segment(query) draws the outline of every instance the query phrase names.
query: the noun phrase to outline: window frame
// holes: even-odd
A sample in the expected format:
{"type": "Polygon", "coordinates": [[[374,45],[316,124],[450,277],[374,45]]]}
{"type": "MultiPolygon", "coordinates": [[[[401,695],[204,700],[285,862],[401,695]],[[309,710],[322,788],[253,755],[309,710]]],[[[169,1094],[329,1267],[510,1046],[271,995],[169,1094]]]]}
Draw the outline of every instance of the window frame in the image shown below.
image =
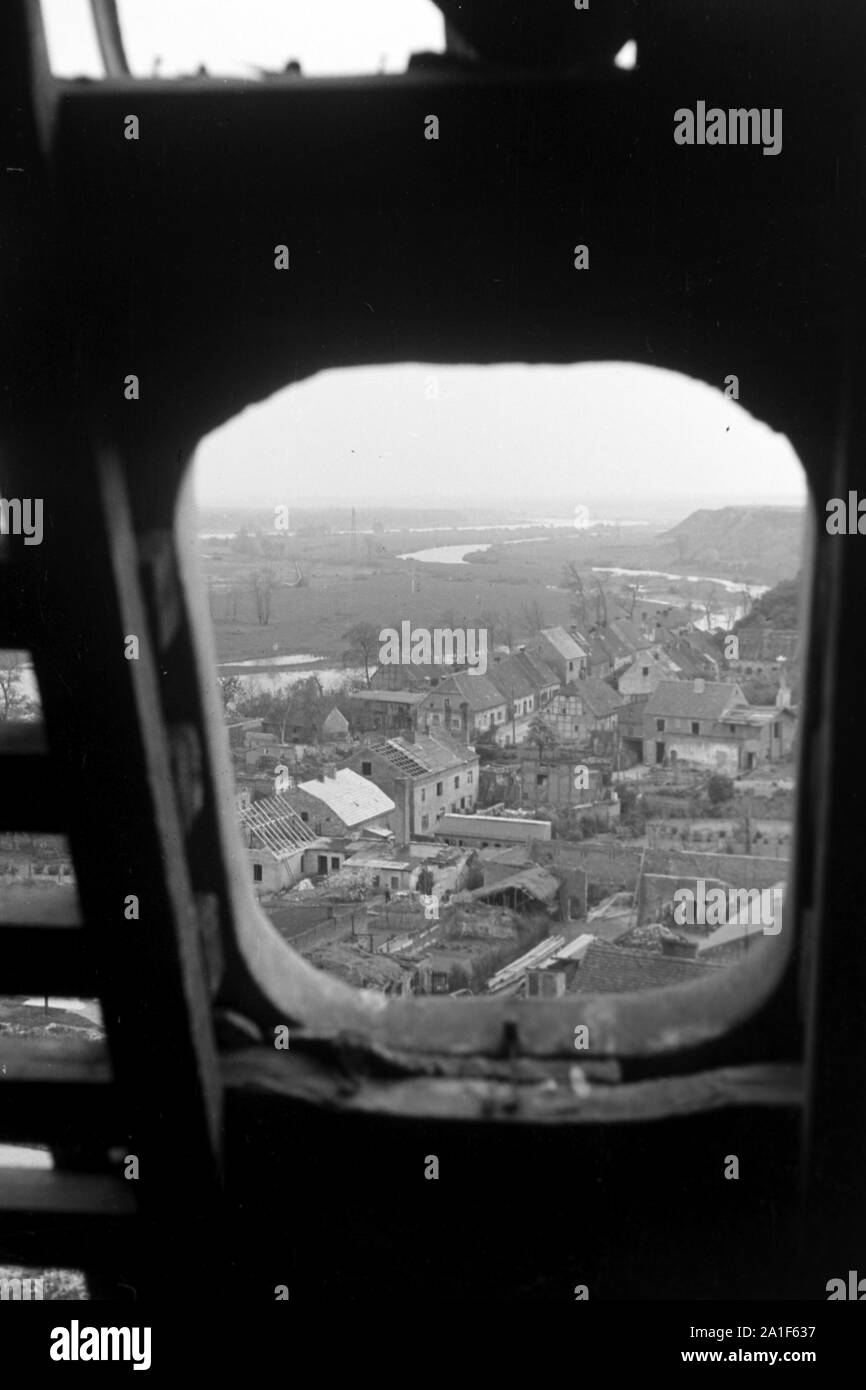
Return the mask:
{"type": "MultiPolygon", "coordinates": [[[[354,1020],[371,1043],[386,1039],[408,1052],[468,1047],[482,1056],[496,1055],[501,1046],[503,1027],[513,1025],[513,1007],[492,999],[459,1006],[463,1016],[448,1025],[412,1007],[412,1000],[390,1002],[384,1010],[312,969],[276,935],[255,900],[245,877],[225,888],[230,920],[229,937],[235,964],[234,987],[258,1018],[294,1013],[311,1026],[346,1027],[354,1020]]],[[[653,1009],[642,996],[576,996],[568,1001],[538,1001],[543,1012],[520,1034],[519,1049],[531,1055],[572,1057],[568,1021],[596,1016],[597,1047],[601,1055],[682,1063],[683,1050],[694,1053],[755,1024],[757,1004],[766,1002],[783,975],[791,942],[781,954],[775,939],[769,937],[754,950],[742,980],[735,965],[725,974],[737,989],[705,991],[704,982],[678,988],[669,999],[665,990],[652,993],[653,1009]],[[755,980],[758,958],[768,957],[762,980],[755,980]],[[670,1026],[659,1036],[659,1012],[670,1026]],[[728,999],[725,1009],[717,1001],[720,994],[728,999]]],[[[180,589],[180,602],[190,650],[212,658],[212,645],[206,636],[200,583],[193,555],[183,552],[191,532],[183,530],[183,517],[192,515],[180,496],[189,492],[180,475],[189,467],[196,443],[209,429],[197,427],[189,431],[187,446],[178,452],[177,495],[172,498],[171,536],[180,589]]],[[[221,749],[214,715],[217,710],[216,692],[208,690],[201,673],[213,668],[198,658],[195,676],[208,786],[226,790],[226,755],[221,749]]],[[[227,811],[232,798],[224,798],[226,805],[213,808],[220,831],[221,860],[226,877],[234,879],[236,830],[227,811]]],[[[262,383],[255,391],[243,390],[231,401],[230,416],[268,392],[262,383]]],[[[209,428],[213,429],[227,409],[210,401],[198,406],[200,421],[210,412],[209,428]]],[[[359,83],[359,89],[395,91],[396,78],[359,83]]],[[[310,359],[294,376],[297,380],[334,362],[310,359]]],[[[571,362],[593,361],[591,352],[573,348],[568,357],[571,362]]],[[[68,84],[67,101],[80,104],[83,95],[68,84]]],[[[425,90],[425,80],[408,79],[409,88],[425,90]]],[[[137,446],[125,439],[127,457],[134,458],[137,446]]],[[[713,378],[703,361],[697,379],[713,378]]],[[[476,360],[464,348],[460,360],[476,360]]],[[[678,363],[665,361],[666,368],[676,370],[678,363]]]]}

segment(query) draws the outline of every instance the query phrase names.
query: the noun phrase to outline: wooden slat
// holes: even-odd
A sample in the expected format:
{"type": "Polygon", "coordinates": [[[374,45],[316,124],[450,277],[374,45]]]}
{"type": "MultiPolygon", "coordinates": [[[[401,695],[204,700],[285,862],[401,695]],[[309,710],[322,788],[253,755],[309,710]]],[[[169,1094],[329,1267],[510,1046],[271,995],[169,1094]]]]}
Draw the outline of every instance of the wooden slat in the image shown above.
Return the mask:
{"type": "Polygon", "coordinates": [[[129,1281],[128,1268],[135,1268],[140,1233],[135,1215],[135,1185],[121,1178],[103,1174],[0,1168],[0,1263],[36,1267],[96,1268],[125,1284],[129,1281]]]}
{"type": "MultiPolygon", "coordinates": [[[[136,1210],[132,1185],[124,1179],[102,1174],[82,1174],[59,1171],[0,1167],[0,1212],[24,1212],[44,1215],[133,1216],[136,1210]]],[[[0,1216],[0,1229],[8,1220],[0,1216]]]]}
{"type": "Polygon", "coordinates": [[[53,768],[48,753],[44,729],[39,721],[0,721],[0,782],[3,792],[0,802],[0,830],[48,833],[65,830],[69,822],[61,778],[53,768]]]}
{"type": "Polygon", "coordinates": [[[28,1040],[0,1035],[0,1142],[43,1143],[69,1147],[85,1141],[94,1146],[118,1143],[116,1099],[107,1050],[102,1043],[50,1039],[28,1040]]]}

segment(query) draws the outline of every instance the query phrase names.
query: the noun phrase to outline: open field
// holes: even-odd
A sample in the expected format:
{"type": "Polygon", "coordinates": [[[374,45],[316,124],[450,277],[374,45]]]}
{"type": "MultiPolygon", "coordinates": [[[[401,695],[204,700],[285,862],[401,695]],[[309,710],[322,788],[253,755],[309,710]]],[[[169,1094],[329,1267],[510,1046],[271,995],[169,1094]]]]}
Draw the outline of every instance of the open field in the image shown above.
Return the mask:
{"type": "MultiPolygon", "coordinates": [[[[482,626],[482,616],[496,615],[497,641],[524,641],[534,635],[538,626],[573,621],[573,595],[560,587],[564,565],[576,563],[586,586],[590,622],[594,620],[598,588],[592,567],[659,570],[682,575],[702,573],[695,563],[678,562],[675,543],[658,539],[659,531],[607,528],[593,534],[566,528],[539,528],[534,532],[507,533],[510,545],[501,532],[457,530],[364,535],[284,536],[271,554],[237,554],[226,539],[200,541],[204,578],[208,587],[220,663],[302,652],[339,661],[346,646],[343,635],[354,623],[369,622],[379,628],[394,626],[407,619],[417,626],[482,626]],[[474,541],[491,548],[469,554],[467,563],[442,564],[401,560],[398,555],[444,545],[470,546],[474,541]],[[257,623],[250,573],[266,566],[277,580],[267,626],[257,623]],[[295,584],[300,569],[305,583],[295,584]]],[[[736,582],[769,583],[775,578],[758,560],[729,560],[713,565],[711,576],[736,582]]],[[[712,591],[707,584],[658,578],[646,580],[648,592],[698,604],[712,591]]],[[[624,590],[628,579],[609,575],[601,576],[607,595],[624,590]]],[[[734,603],[734,596],[716,589],[713,607],[734,603]]]]}

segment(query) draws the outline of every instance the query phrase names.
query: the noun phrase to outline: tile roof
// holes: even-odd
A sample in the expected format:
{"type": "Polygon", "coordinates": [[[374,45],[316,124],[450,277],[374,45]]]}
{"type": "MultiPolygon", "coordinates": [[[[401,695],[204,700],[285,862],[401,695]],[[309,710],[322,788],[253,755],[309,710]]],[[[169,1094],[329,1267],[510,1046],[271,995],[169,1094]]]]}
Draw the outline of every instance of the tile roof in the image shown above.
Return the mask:
{"type": "Polygon", "coordinates": [[[649,699],[645,707],[645,715],[720,720],[731,705],[745,705],[745,698],[738,685],[732,683],[705,681],[700,689],[693,681],[662,681],[649,699]]]}
{"type": "Polygon", "coordinates": [[[570,993],[629,993],[691,982],[708,976],[708,972],[725,967],[711,962],[618,946],[595,940],[589,947],[570,986],[570,993]]]}
{"type": "Polygon", "coordinates": [[[298,850],[318,842],[318,838],[282,794],[257,800],[240,812],[241,823],[259,838],[264,846],[279,860],[298,850]]]}
{"type": "Polygon", "coordinates": [[[578,642],[588,654],[590,664],[609,664],[611,659],[597,632],[586,634],[576,628],[572,628],[573,634],[578,642]]]}
{"type": "Polygon", "coordinates": [[[457,697],[458,703],[465,700],[472,712],[478,712],[501,706],[505,703],[503,695],[485,675],[462,673],[443,678],[432,693],[452,698],[457,697]]]}
{"type": "Polygon", "coordinates": [[[443,734],[425,734],[417,733],[412,743],[402,737],[371,741],[368,746],[377,754],[387,760],[394,769],[406,776],[419,779],[477,761],[475,750],[456,743],[443,734]]]}
{"type": "Polygon", "coordinates": [[[518,699],[534,694],[538,688],[537,680],[532,679],[522,663],[517,662],[510,656],[488,668],[487,678],[503,696],[509,699],[518,699]]]}
{"type": "Polygon", "coordinates": [[[643,633],[638,625],[628,618],[615,618],[608,625],[618,638],[635,653],[645,650],[653,645],[653,639],[648,637],[643,633]]]}
{"type": "Polygon", "coordinates": [[[341,768],[333,775],[321,780],[317,779],[299,784],[299,789],[321,801],[348,827],[394,810],[396,804],[374,783],[348,768],[341,768]]]}
{"type": "Polygon", "coordinates": [[[597,639],[614,663],[632,659],[635,653],[633,648],[624,641],[609,626],[598,630],[597,639]]]}
{"type": "Polygon", "coordinates": [[[665,643],[664,650],[668,657],[686,677],[712,677],[719,664],[718,655],[711,657],[688,639],[672,639],[665,643]]]}
{"type": "Polygon", "coordinates": [[[592,714],[598,718],[610,716],[624,703],[623,699],[608,685],[597,677],[587,677],[584,679],[570,682],[565,688],[567,693],[576,695],[581,697],[592,714]]]}
{"type": "Polygon", "coordinates": [[[542,658],[536,654],[522,650],[512,654],[512,660],[523,667],[530,679],[539,690],[549,686],[559,686],[559,677],[542,658]]]}
{"type": "Polygon", "coordinates": [[[586,656],[585,650],[573,636],[562,625],[541,630],[541,634],[565,660],[580,660],[586,656]]]}

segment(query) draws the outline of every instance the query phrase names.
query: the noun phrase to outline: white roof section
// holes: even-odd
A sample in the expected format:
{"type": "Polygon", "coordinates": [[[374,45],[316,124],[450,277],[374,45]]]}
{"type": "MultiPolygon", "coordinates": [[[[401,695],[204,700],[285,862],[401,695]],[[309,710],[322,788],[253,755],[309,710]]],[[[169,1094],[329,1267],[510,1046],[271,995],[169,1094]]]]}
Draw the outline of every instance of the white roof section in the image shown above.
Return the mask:
{"type": "Polygon", "coordinates": [[[542,634],[561,656],[568,660],[578,660],[586,656],[586,652],[564,627],[557,626],[552,628],[542,629],[542,634]]]}
{"type": "Polygon", "coordinates": [[[578,936],[565,945],[543,963],[542,968],[547,968],[559,962],[565,961],[580,960],[592,942],[596,938],[591,934],[585,933],[578,936]]]}
{"type": "Polygon", "coordinates": [[[347,826],[351,827],[380,815],[387,814],[395,809],[395,803],[377,786],[351,769],[341,768],[333,775],[327,775],[324,780],[316,779],[299,784],[299,789],[322,802],[347,826]]]}

